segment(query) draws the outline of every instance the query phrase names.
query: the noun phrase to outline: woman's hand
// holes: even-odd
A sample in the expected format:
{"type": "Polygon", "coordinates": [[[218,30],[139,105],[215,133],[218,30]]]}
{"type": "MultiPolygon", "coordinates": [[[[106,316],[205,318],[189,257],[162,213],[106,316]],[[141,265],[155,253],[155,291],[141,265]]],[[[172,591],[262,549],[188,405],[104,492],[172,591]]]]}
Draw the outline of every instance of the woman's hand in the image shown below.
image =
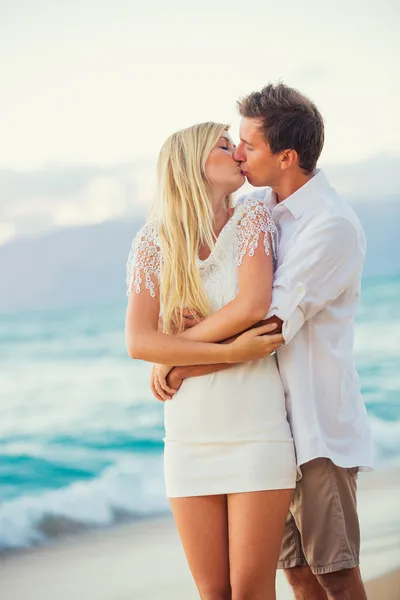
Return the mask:
{"type": "Polygon", "coordinates": [[[284,342],[284,337],[280,334],[271,334],[277,327],[277,323],[269,323],[269,324],[254,328],[242,334],[233,342],[227,345],[229,356],[229,363],[237,363],[246,362],[262,358],[277,350],[284,342]]]}
{"type": "Polygon", "coordinates": [[[169,387],[167,381],[167,377],[170,372],[173,368],[173,366],[159,365],[157,364],[153,366],[151,373],[151,389],[153,394],[157,399],[161,401],[170,400],[177,390],[169,387]]]}

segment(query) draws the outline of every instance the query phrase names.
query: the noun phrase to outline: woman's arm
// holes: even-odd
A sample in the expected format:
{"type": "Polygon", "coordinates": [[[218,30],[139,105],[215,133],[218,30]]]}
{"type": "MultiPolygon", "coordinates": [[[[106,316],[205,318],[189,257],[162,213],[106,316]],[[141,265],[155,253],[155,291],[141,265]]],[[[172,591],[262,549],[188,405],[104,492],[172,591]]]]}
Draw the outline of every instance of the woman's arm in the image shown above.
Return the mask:
{"type": "MultiPolygon", "coordinates": [[[[181,338],[207,342],[222,341],[232,343],[238,334],[260,323],[267,313],[271,299],[273,272],[272,254],[273,250],[273,236],[276,231],[265,203],[250,199],[237,226],[238,244],[238,293],[235,299],[220,310],[180,334],[181,338]]],[[[160,400],[163,396],[163,392],[169,394],[179,387],[184,378],[203,375],[230,368],[226,363],[175,368],[170,375],[167,384],[168,367],[158,367],[152,372],[151,385],[154,395],[160,400]]],[[[277,349],[282,343],[281,337],[274,336],[268,354],[277,349]]],[[[278,323],[274,330],[272,326],[269,333],[278,334],[278,323]]]]}
{"type": "Polygon", "coordinates": [[[129,298],[126,319],[126,342],[129,355],[133,358],[150,362],[167,363],[173,362],[178,365],[187,365],[226,362],[230,362],[229,353],[224,345],[202,343],[183,339],[176,336],[171,336],[158,332],[159,302],[158,297],[152,298],[146,290],[138,293],[132,293],[129,298]]]}
{"type": "Polygon", "coordinates": [[[234,363],[245,362],[261,358],[269,353],[270,345],[265,335],[270,330],[268,325],[251,330],[241,335],[231,344],[220,344],[199,342],[188,340],[158,332],[158,302],[156,298],[152,298],[145,292],[131,295],[128,304],[126,323],[126,337],[128,352],[131,357],[149,362],[168,364],[172,363],[180,366],[216,363],[234,363]]]}
{"type": "Polygon", "coordinates": [[[158,325],[160,309],[159,293],[160,251],[158,240],[153,226],[145,226],[134,241],[128,261],[127,272],[128,293],[129,297],[126,319],[126,342],[129,355],[133,358],[159,363],[181,365],[220,363],[233,363],[245,361],[265,356],[268,347],[261,335],[266,332],[262,327],[250,336],[250,331],[232,344],[226,345],[199,342],[168,335],[158,332],[158,325]]]}
{"type": "MultiPolygon", "coordinates": [[[[160,401],[171,399],[172,395],[179,389],[184,379],[192,377],[201,376],[228,369],[236,364],[220,363],[215,364],[181,366],[170,369],[161,365],[155,365],[152,371],[150,385],[153,395],[160,401]]],[[[267,354],[270,354],[277,350],[283,343],[283,336],[281,335],[282,325],[282,321],[274,316],[255,324],[254,327],[258,327],[268,325],[268,331],[265,331],[265,337],[268,341],[270,345],[267,354]]],[[[231,343],[236,340],[239,336],[234,336],[223,341],[224,344],[231,343]]]]}
{"type": "Polygon", "coordinates": [[[238,225],[239,254],[238,271],[238,294],[234,299],[221,309],[191,328],[180,334],[181,338],[207,342],[219,342],[236,335],[246,330],[262,320],[267,314],[271,300],[273,273],[271,232],[275,231],[275,227],[271,220],[266,205],[262,202],[250,200],[238,225]]]}

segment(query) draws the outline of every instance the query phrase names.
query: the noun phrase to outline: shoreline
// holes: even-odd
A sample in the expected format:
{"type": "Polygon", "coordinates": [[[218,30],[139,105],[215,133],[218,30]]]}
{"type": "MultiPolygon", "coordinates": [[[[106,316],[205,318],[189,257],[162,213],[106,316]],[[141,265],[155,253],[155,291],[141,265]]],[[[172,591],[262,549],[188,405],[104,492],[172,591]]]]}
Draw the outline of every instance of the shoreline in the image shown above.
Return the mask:
{"type": "Polygon", "coordinates": [[[399,600],[400,596],[400,568],[387,573],[376,579],[366,582],[366,588],[368,600],[399,600]]]}
{"type": "MultiPolygon", "coordinates": [[[[87,531],[56,540],[52,543],[44,546],[0,554],[0,587],[2,600],[70,600],[74,599],[99,600],[196,600],[198,596],[186,562],[181,544],[171,516],[161,516],[118,525],[112,528],[87,531]]],[[[396,469],[360,475],[359,504],[362,535],[361,570],[365,581],[369,600],[400,600],[400,544],[399,525],[393,519],[397,516],[400,494],[400,471],[396,469]]],[[[277,600],[292,600],[293,596],[282,572],[277,572],[277,600]]]]}
{"type": "MultiPolygon", "coordinates": [[[[74,598],[89,600],[178,600],[194,600],[198,598],[173,521],[170,516],[133,523],[108,530],[93,531],[66,539],[56,544],[11,554],[0,558],[0,586],[3,600],[70,600],[74,598]]],[[[368,561],[363,561],[361,567],[365,580],[369,600],[399,600],[400,595],[395,595],[400,589],[400,566],[376,577],[368,578],[368,561]]],[[[282,572],[277,572],[277,600],[292,600],[293,596],[282,572]]]]}

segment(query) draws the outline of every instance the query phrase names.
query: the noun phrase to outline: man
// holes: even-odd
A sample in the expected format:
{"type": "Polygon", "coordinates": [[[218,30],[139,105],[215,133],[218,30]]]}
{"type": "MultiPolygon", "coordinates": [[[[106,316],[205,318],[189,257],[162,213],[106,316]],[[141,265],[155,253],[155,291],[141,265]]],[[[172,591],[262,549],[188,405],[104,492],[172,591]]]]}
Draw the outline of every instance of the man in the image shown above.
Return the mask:
{"type": "MultiPolygon", "coordinates": [[[[270,186],[270,190],[257,190],[250,195],[265,198],[280,236],[272,300],[269,316],[281,324],[285,343],[278,351],[278,363],[285,390],[288,416],[294,438],[300,475],[286,524],[279,565],[285,572],[297,599],[330,600],[366,600],[359,569],[360,536],[356,502],[357,474],[359,469],[371,469],[371,438],[353,359],[354,318],[358,304],[365,245],[364,233],[354,212],[330,186],[324,174],[316,166],[324,144],[323,120],[316,106],[301,93],[283,84],[269,84],[259,92],[255,92],[237,103],[241,116],[240,143],[234,154],[249,182],[255,187],[270,186]]],[[[169,374],[168,385],[158,377],[156,368],[153,392],[161,387],[178,389],[184,377],[206,374],[228,366],[177,367],[169,374]]]]}

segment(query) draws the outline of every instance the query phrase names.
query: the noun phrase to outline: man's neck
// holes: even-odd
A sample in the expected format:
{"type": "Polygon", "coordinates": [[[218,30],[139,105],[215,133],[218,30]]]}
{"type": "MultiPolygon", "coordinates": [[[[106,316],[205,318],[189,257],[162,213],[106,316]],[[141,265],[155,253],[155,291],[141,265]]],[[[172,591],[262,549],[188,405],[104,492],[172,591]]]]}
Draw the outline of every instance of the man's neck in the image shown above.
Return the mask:
{"type": "Polygon", "coordinates": [[[316,173],[315,171],[309,174],[297,173],[273,187],[273,190],[276,194],[278,203],[279,203],[285,200],[299,189],[305,185],[316,173]]]}

